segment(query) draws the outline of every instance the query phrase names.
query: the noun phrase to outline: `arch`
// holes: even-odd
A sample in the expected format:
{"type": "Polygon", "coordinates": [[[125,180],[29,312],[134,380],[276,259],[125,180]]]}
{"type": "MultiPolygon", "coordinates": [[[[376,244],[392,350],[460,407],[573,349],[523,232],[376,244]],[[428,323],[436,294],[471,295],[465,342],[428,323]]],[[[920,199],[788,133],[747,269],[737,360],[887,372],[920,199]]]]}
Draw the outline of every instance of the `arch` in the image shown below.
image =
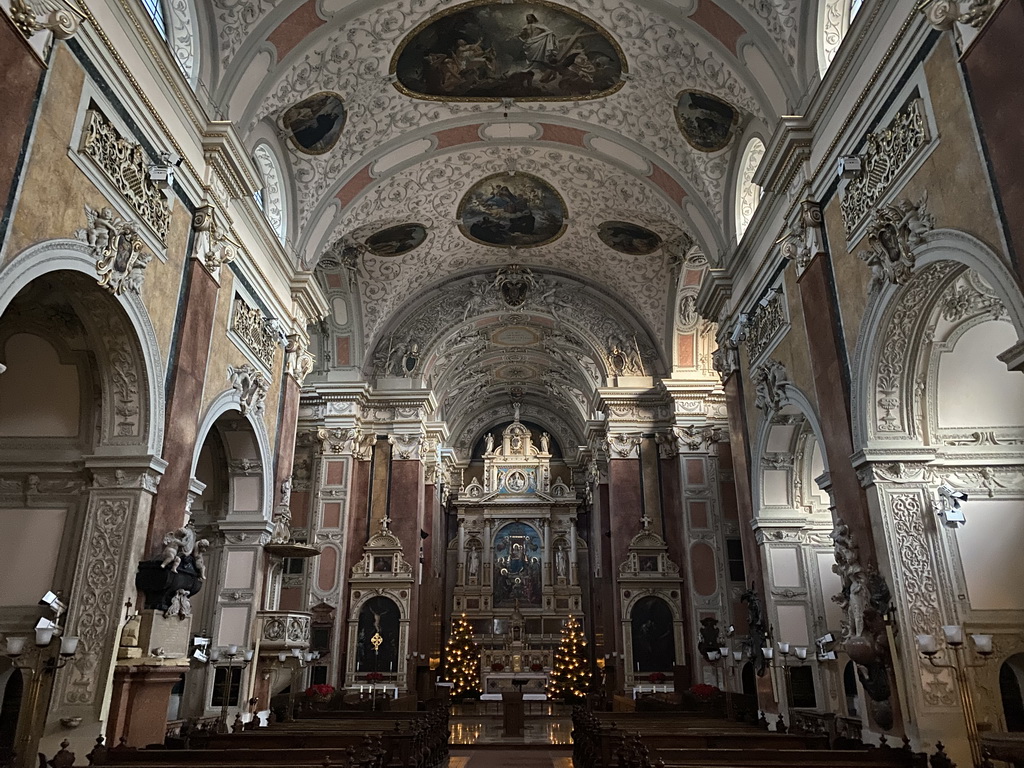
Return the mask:
{"type": "Polygon", "coordinates": [[[238,394],[233,388],[222,392],[211,402],[201,422],[197,435],[201,437],[194,446],[191,467],[191,472],[194,477],[199,460],[200,453],[208,435],[218,420],[224,415],[233,412],[237,413],[240,418],[244,418],[252,428],[258,448],[262,479],[261,488],[262,496],[261,507],[263,519],[271,520],[274,498],[273,479],[275,475],[270,441],[266,426],[262,418],[250,412],[244,416],[239,412],[238,394]]]}
{"type": "MultiPolygon", "coordinates": [[[[199,59],[200,55],[198,16],[193,0],[164,0],[164,16],[166,23],[166,32],[165,37],[172,54],[190,86],[195,90],[198,83],[201,63],[199,59]]],[[[158,0],[144,0],[147,7],[158,0]]]]}
{"type": "Polygon", "coordinates": [[[1021,692],[1024,688],[1024,654],[1018,653],[1005,660],[1001,665],[999,671],[999,683],[1002,706],[1002,712],[1007,732],[1024,732],[1024,697],[1021,692]]]}
{"type": "MultiPolygon", "coordinates": [[[[154,327],[141,295],[127,291],[119,295],[106,294],[119,305],[133,332],[130,345],[120,351],[137,352],[138,358],[127,372],[137,382],[140,411],[140,449],[153,456],[161,455],[163,441],[163,432],[165,360],[159,346],[154,327]]],[[[49,273],[65,270],[84,274],[96,280],[95,257],[87,244],[77,240],[58,239],[41,242],[27,248],[0,271],[0,316],[4,313],[15,296],[32,281],[49,273]]],[[[133,444],[120,437],[118,445],[133,444]]],[[[113,380],[117,373],[107,370],[113,380]]],[[[102,369],[112,367],[100,364],[102,369]]]]}
{"type": "Polygon", "coordinates": [[[253,149],[253,158],[260,172],[264,185],[257,197],[257,201],[267,220],[281,241],[285,241],[287,237],[287,201],[281,167],[276,154],[267,142],[261,141],[253,149]]]}
{"type": "Polygon", "coordinates": [[[762,139],[754,135],[746,144],[740,159],[735,186],[734,222],[737,242],[741,240],[755,213],[761,200],[763,192],[762,188],[754,182],[754,177],[767,149],[762,139]]]}
{"type": "MultiPolygon", "coordinates": [[[[759,517],[764,503],[764,483],[765,457],[773,437],[773,431],[777,431],[780,425],[772,418],[763,418],[759,426],[753,445],[752,477],[756,479],[751,488],[754,518],[759,517]]],[[[779,415],[792,418],[801,417],[803,421],[802,425],[789,424],[784,426],[793,427],[793,437],[797,439],[802,428],[809,428],[819,447],[824,445],[822,429],[815,409],[805,394],[792,383],[787,383],[785,391],[788,402],[780,411],[779,415]]],[[[822,450],[821,455],[824,474],[829,471],[827,455],[822,450]]],[[[790,476],[786,484],[792,487],[794,467],[790,467],[790,476]]]]}
{"type": "Polygon", "coordinates": [[[949,283],[967,269],[974,271],[992,290],[1006,310],[1006,317],[1013,326],[1019,339],[1024,339],[1024,296],[1017,288],[1016,278],[1003,259],[978,238],[960,230],[938,229],[925,235],[923,244],[914,251],[915,263],[913,278],[904,285],[886,284],[872,288],[852,358],[852,394],[851,409],[854,450],[861,450],[879,435],[907,438],[911,433],[909,426],[909,405],[901,396],[903,391],[912,392],[907,379],[917,368],[918,344],[912,343],[919,335],[914,332],[934,309],[935,302],[949,283]],[[886,407],[898,414],[900,429],[878,430],[875,417],[879,399],[875,393],[887,392],[886,407]]]}
{"type": "Polygon", "coordinates": [[[671,673],[676,662],[677,655],[675,626],[677,621],[678,612],[672,604],[659,595],[645,595],[634,601],[629,607],[628,615],[630,624],[630,644],[633,666],[638,674],[661,672],[671,673]]]}
{"type": "Polygon", "coordinates": [[[356,617],[355,673],[377,672],[393,672],[399,668],[402,627],[402,623],[406,620],[401,602],[382,594],[370,595],[358,604],[354,611],[356,617]],[[374,638],[378,633],[381,638],[380,646],[375,648],[374,638]]]}

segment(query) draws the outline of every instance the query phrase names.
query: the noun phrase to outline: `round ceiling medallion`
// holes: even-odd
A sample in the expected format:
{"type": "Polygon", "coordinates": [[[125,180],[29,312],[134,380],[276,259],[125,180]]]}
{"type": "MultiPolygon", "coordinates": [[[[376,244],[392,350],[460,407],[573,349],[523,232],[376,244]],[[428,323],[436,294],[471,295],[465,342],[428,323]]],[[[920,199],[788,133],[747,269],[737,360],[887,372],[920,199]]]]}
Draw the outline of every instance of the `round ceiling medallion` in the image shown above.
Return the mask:
{"type": "Polygon", "coordinates": [[[486,177],[475,184],[467,191],[459,205],[457,217],[460,229],[469,239],[482,244],[500,247],[534,247],[552,242],[565,231],[567,213],[565,205],[559,194],[546,182],[532,174],[507,172],[486,177]]]}
{"type": "Polygon", "coordinates": [[[370,235],[365,241],[366,246],[374,255],[389,257],[402,255],[415,249],[425,241],[427,233],[424,227],[416,222],[389,227],[370,235]]]}
{"type": "Polygon", "coordinates": [[[686,90],[679,94],[675,112],[678,125],[684,137],[694,148],[704,152],[714,152],[724,149],[729,143],[739,123],[739,112],[729,104],[710,94],[696,90],[686,90]]]}
{"type": "Polygon", "coordinates": [[[647,255],[658,249],[662,243],[662,238],[652,231],[638,225],[623,221],[611,220],[602,223],[598,229],[598,236],[605,245],[614,250],[630,255],[647,255]]]}

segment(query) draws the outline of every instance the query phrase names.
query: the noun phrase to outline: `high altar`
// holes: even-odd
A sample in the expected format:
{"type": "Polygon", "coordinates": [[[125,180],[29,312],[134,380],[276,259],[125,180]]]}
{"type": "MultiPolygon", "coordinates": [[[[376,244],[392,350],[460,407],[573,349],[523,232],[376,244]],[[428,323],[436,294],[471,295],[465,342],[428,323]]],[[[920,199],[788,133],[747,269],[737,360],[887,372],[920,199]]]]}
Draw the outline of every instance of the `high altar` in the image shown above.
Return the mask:
{"type": "Polygon", "coordinates": [[[481,651],[482,692],[488,695],[513,690],[512,680],[526,693],[543,693],[564,620],[572,615],[583,621],[582,594],[578,564],[587,547],[577,536],[578,499],[574,490],[560,476],[552,480],[552,453],[548,434],[535,435],[520,421],[518,404],[511,424],[504,429],[497,445],[492,434],[486,435],[483,476],[472,478],[457,500],[458,535],[455,542],[457,569],[452,609],[468,618],[481,651]]]}

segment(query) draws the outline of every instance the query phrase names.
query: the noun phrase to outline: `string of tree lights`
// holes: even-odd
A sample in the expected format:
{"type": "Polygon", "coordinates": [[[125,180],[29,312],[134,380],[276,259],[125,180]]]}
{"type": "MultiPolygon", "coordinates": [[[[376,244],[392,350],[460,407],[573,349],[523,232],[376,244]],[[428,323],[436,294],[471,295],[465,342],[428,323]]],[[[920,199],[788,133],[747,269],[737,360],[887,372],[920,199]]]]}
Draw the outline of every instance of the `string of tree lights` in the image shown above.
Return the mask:
{"type": "Polygon", "coordinates": [[[479,690],[479,650],[472,638],[471,626],[464,616],[453,618],[451,631],[445,650],[447,680],[454,684],[451,694],[456,696],[479,690]]]}
{"type": "Polygon", "coordinates": [[[581,626],[575,617],[570,617],[562,627],[560,644],[555,654],[554,663],[548,683],[548,694],[550,698],[572,699],[585,697],[591,676],[590,663],[586,648],[587,644],[581,626]]]}

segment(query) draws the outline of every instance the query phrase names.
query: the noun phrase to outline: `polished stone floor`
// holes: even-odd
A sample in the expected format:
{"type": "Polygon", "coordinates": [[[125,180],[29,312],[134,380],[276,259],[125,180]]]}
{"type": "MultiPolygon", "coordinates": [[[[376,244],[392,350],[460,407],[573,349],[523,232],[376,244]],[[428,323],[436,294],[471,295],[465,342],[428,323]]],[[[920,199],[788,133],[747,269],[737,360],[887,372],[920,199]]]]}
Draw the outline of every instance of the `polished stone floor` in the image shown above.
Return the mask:
{"type": "Polygon", "coordinates": [[[447,768],[504,768],[511,765],[517,768],[572,768],[571,756],[564,750],[506,750],[484,749],[468,752],[453,748],[447,768]]]}
{"type": "Polygon", "coordinates": [[[523,736],[519,737],[506,737],[503,732],[502,719],[490,716],[452,718],[449,725],[451,733],[450,745],[571,745],[572,722],[568,717],[526,717],[523,736]]]}

